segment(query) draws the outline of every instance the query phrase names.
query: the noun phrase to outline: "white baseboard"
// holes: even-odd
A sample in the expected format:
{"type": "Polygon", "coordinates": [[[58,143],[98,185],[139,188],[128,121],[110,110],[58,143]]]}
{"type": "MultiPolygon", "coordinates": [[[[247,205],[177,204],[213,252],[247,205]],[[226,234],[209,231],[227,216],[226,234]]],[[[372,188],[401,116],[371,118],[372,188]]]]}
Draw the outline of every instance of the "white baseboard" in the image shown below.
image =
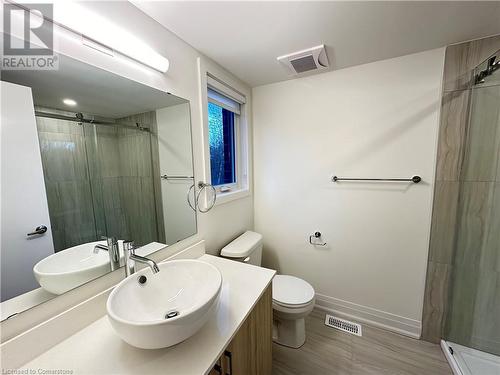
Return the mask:
{"type": "Polygon", "coordinates": [[[421,334],[421,322],[417,320],[411,319],[386,312],[361,305],[320,294],[316,294],[316,307],[325,311],[330,312],[337,316],[387,330],[413,338],[419,339],[421,334]]]}

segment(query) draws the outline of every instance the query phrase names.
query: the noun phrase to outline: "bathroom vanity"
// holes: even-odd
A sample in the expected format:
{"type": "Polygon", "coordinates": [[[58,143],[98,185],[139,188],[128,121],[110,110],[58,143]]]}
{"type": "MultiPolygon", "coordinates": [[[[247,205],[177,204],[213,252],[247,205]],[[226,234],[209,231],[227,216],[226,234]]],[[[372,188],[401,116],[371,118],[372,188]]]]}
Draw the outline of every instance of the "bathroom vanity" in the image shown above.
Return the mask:
{"type": "Polygon", "coordinates": [[[271,374],[272,370],[272,287],[268,286],[230,343],[224,351],[223,355],[219,358],[209,375],[224,374],[271,374]]]}
{"type": "MultiPolygon", "coordinates": [[[[84,326],[62,341],[23,364],[13,368],[30,369],[50,369],[69,370],[76,374],[88,373],[145,374],[157,373],[172,374],[271,374],[272,352],[272,292],[271,283],[275,271],[200,253],[191,257],[209,263],[218,268],[222,275],[223,281],[221,293],[217,308],[208,321],[196,334],[177,345],[165,349],[147,350],[134,348],[122,341],[112,328],[106,315],[105,304],[109,291],[93,303],[92,309],[99,309],[100,317],[90,325],[84,326]]],[[[42,331],[29,333],[17,343],[13,342],[11,348],[4,348],[2,355],[4,359],[25,343],[29,343],[26,357],[38,349],[33,341],[35,337],[43,337],[43,326],[42,331]]],[[[61,320],[61,327],[65,326],[63,320],[72,320],[67,317],[55,317],[61,320]]],[[[174,257],[177,259],[186,257],[182,253],[174,257]]],[[[11,363],[4,363],[2,367],[10,367],[11,363]]]]}

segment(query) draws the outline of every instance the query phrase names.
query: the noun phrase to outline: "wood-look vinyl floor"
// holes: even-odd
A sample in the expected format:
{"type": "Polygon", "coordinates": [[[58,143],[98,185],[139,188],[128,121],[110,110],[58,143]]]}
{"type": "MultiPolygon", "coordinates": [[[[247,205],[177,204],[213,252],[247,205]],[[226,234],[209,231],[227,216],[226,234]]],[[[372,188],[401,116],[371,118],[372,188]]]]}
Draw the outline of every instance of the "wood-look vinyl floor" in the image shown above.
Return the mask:
{"type": "Polygon", "coordinates": [[[362,326],[363,337],[359,337],[342,332],[324,325],[325,312],[315,309],[306,319],[306,342],[300,349],[292,349],[273,343],[273,375],[320,375],[324,374],[333,375],[397,375],[453,375],[439,346],[421,340],[417,340],[366,325],[362,326]]]}

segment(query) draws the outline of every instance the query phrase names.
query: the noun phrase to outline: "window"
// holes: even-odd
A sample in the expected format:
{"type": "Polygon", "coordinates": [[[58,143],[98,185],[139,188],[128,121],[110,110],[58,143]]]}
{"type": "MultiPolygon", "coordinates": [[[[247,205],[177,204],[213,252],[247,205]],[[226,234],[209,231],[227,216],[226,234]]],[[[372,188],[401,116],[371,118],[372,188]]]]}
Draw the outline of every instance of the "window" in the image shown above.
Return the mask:
{"type": "Polygon", "coordinates": [[[235,120],[236,114],[212,102],[208,102],[208,109],[209,142],[210,154],[211,184],[215,186],[234,184],[237,182],[236,171],[236,159],[235,154],[236,150],[235,133],[235,120]]]}
{"type": "Polygon", "coordinates": [[[208,138],[210,157],[211,184],[216,187],[218,192],[228,192],[236,189],[240,187],[241,183],[239,174],[240,170],[240,159],[239,155],[240,147],[240,136],[239,125],[241,105],[245,99],[236,100],[232,98],[238,95],[232,92],[228,87],[221,86],[221,82],[210,80],[207,92],[208,102],[208,138]],[[213,87],[218,85],[218,88],[213,87]]]}
{"type": "MultiPolygon", "coordinates": [[[[235,81],[230,77],[226,76],[224,72],[218,71],[217,75],[223,78],[217,78],[206,69],[205,61],[200,58],[199,65],[201,82],[206,88],[200,93],[201,101],[205,103],[203,109],[205,172],[207,176],[207,182],[215,186],[217,197],[217,204],[222,204],[249,196],[251,192],[249,146],[249,132],[248,115],[250,92],[246,87],[235,81]],[[230,85],[224,82],[233,82],[230,85]],[[231,85],[235,83],[235,88],[231,85]]],[[[216,72],[218,67],[212,67],[216,72]]]]}

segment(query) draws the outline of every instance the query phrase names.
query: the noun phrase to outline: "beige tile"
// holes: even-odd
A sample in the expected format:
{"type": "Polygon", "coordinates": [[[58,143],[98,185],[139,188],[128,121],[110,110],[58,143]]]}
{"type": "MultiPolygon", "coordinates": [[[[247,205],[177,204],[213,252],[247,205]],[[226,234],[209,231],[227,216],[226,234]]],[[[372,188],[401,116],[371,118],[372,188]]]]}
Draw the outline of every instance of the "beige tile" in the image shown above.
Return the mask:
{"type": "Polygon", "coordinates": [[[472,333],[475,304],[478,285],[479,267],[471,265],[461,265],[453,267],[453,272],[451,286],[451,294],[448,312],[446,319],[445,337],[450,341],[458,343],[462,345],[469,346],[472,333]]]}
{"type": "Polygon", "coordinates": [[[162,180],[160,178],[161,173],[160,169],[159,154],[159,147],[157,133],[158,133],[156,117],[156,112],[153,112],[151,130],[151,143],[152,165],[153,184],[155,199],[155,204],[157,216],[157,221],[158,241],[162,243],[166,243],[165,222],[163,209],[163,205],[161,187],[162,180]]]}
{"type": "Polygon", "coordinates": [[[485,271],[483,269],[479,276],[478,283],[477,294],[475,302],[474,316],[471,325],[473,326],[471,340],[472,345],[477,349],[487,351],[496,354],[500,354],[500,273],[491,270],[485,271]]]}
{"type": "Polygon", "coordinates": [[[422,339],[437,344],[443,336],[444,326],[448,303],[448,293],[452,269],[452,265],[430,262],[428,262],[426,285],[423,311],[422,326],[422,339]]]}
{"type": "Polygon", "coordinates": [[[447,91],[465,89],[470,86],[472,76],[471,71],[475,65],[471,67],[470,64],[470,58],[469,54],[471,46],[470,43],[463,43],[446,47],[445,62],[443,85],[444,90],[447,91]]]}
{"type": "MultiPolygon", "coordinates": [[[[497,167],[496,178],[496,182],[500,182],[500,147],[497,154],[497,167]]],[[[500,123],[500,118],[499,121],[500,123]]]]}
{"type": "Polygon", "coordinates": [[[495,181],[497,170],[497,156],[499,151],[500,137],[500,125],[499,121],[500,111],[500,86],[491,86],[489,87],[483,87],[472,90],[472,103],[470,120],[467,141],[467,148],[465,154],[463,172],[463,180],[470,181],[495,181]]]}
{"type": "Polygon", "coordinates": [[[481,249],[485,240],[492,204],[492,200],[495,184],[491,182],[463,182],[461,188],[458,217],[458,223],[456,247],[456,253],[454,257],[454,265],[465,266],[478,266],[481,258],[481,249]]]}
{"type": "Polygon", "coordinates": [[[36,117],[37,128],[39,132],[60,133],[72,134],[83,135],[84,128],[76,122],[69,121],[49,118],[43,117],[36,117]]]}
{"type": "Polygon", "coordinates": [[[437,172],[436,176],[437,180],[457,181],[459,179],[462,165],[465,141],[469,110],[469,90],[464,90],[445,93],[442,100],[437,162],[437,172]]]}
{"type": "Polygon", "coordinates": [[[154,241],[158,241],[158,237],[156,221],[155,203],[153,193],[153,185],[151,177],[120,177],[120,195],[122,204],[122,208],[125,215],[127,232],[137,245],[143,245],[154,241]]]}
{"type": "Polygon", "coordinates": [[[68,133],[40,132],[39,138],[42,162],[45,179],[51,181],[69,181],[77,179],[88,179],[88,174],[86,161],[85,142],[82,136],[68,133]]]}
{"type": "Polygon", "coordinates": [[[485,237],[481,251],[481,255],[480,265],[482,270],[500,272],[500,183],[495,183],[492,200],[492,205],[487,220],[485,237]]]}
{"type": "Polygon", "coordinates": [[[103,135],[98,135],[97,140],[97,145],[98,149],[96,154],[92,155],[89,155],[89,159],[93,158],[97,158],[96,163],[98,174],[101,177],[118,177],[120,174],[120,159],[118,143],[118,137],[114,134],[109,135],[105,134],[103,135]]]}
{"type": "Polygon", "coordinates": [[[434,200],[432,218],[431,233],[429,255],[429,260],[433,262],[451,264],[454,249],[454,245],[457,217],[457,211],[459,195],[459,182],[451,181],[436,181],[435,186],[434,200]]]}
{"type": "Polygon", "coordinates": [[[107,230],[106,224],[106,220],[109,216],[105,206],[105,199],[103,193],[103,180],[99,178],[99,179],[94,178],[90,180],[90,184],[92,188],[91,195],[96,231],[96,240],[102,237],[108,235],[107,230]]]}

